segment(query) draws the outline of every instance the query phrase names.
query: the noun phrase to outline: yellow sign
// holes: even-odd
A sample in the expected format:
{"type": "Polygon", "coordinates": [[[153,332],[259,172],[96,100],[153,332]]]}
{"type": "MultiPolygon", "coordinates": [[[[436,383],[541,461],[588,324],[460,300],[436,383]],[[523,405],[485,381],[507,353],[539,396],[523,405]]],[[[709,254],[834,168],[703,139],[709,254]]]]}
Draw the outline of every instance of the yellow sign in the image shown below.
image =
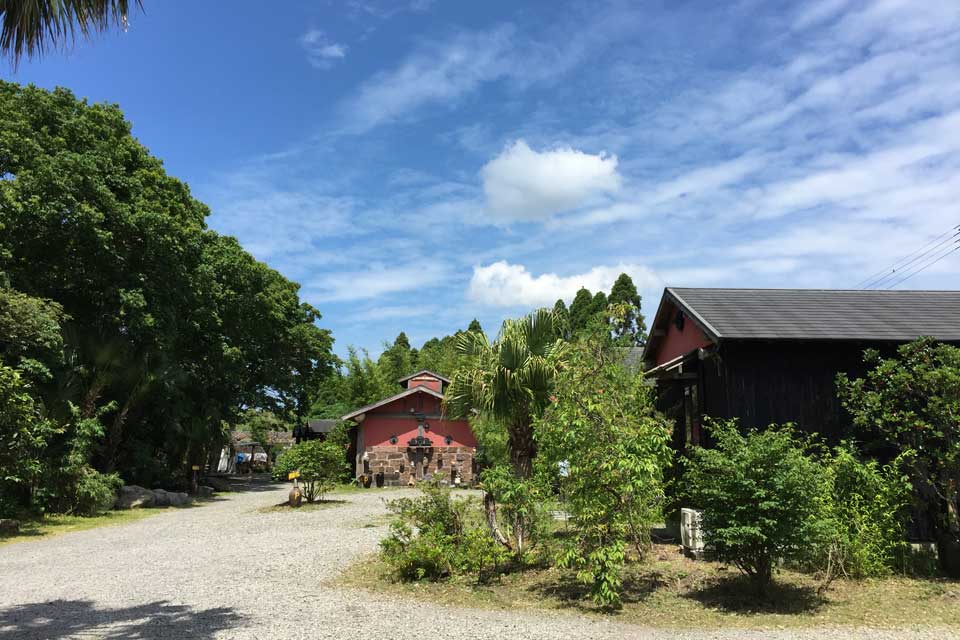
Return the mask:
{"type": "Polygon", "coordinates": [[[293,471],[288,473],[288,480],[292,480],[300,477],[300,472],[298,471],[293,471]]]}
{"type": "Polygon", "coordinates": [[[198,465],[193,465],[192,468],[192,470],[196,471],[200,470],[200,466],[198,465]]]}

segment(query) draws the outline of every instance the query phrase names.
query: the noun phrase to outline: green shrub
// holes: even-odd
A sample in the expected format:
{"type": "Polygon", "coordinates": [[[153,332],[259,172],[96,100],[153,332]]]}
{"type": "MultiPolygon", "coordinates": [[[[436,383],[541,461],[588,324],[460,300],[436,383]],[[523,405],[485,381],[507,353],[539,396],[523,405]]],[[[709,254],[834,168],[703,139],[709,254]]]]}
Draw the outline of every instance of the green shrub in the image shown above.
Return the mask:
{"type": "Polygon", "coordinates": [[[715,449],[694,448],[687,462],[683,483],[690,506],[703,510],[704,541],[721,560],[732,563],[759,586],[769,583],[777,559],[801,561],[808,557],[811,544],[815,544],[824,536],[823,499],[826,489],[822,466],[807,452],[808,442],[797,438],[788,426],[740,434],[735,420],[723,422],[707,420],[707,428],[717,443],[715,449]]]}
{"type": "Polygon", "coordinates": [[[613,304],[589,323],[565,354],[550,405],[535,425],[539,452],[538,462],[545,473],[554,475],[563,507],[570,515],[568,523],[574,530],[557,559],[559,566],[576,570],[579,580],[590,585],[594,601],[604,607],[620,606],[621,571],[626,561],[626,544],[631,543],[640,556],[649,548],[651,526],[659,520],[664,497],[663,474],[671,462],[670,422],[655,410],[652,391],[639,376],[623,367],[623,345],[611,339],[608,318],[622,326],[636,323],[636,308],[613,304]]]}
{"type": "Polygon", "coordinates": [[[390,534],[381,543],[382,557],[398,579],[406,581],[439,580],[456,574],[473,573],[481,583],[508,558],[508,551],[494,539],[486,524],[478,501],[470,498],[454,498],[450,489],[437,482],[429,482],[422,485],[423,493],[420,497],[395,499],[387,503],[388,509],[396,516],[390,527],[390,534]]]}
{"type": "Polygon", "coordinates": [[[94,516],[111,509],[117,497],[118,492],[123,485],[123,481],[117,473],[102,474],[88,467],[74,484],[73,513],[77,515],[94,516]]]}
{"type": "Polygon", "coordinates": [[[907,547],[904,523],[911,494],[911,485],[908,478],[898,470],[899,460],[890,465],[881,466],[876,460],[862,462],[850,445],[836,448],[825,460],[825,475],[828,485],[824,508],[829,530],[828,537],[818,552],[818,565],[826,574],[827,581],[838,575],[856,578],[888,576],[904,556],[907,547]]]}
{"type": "Polygon", "coordinates": [[[323,441],[313,440],[299,443],[282,452],[278,458],[274,471],[274,477],[277,477],[278,470],[283,472],[282,478],[286,480],[286,473],[295,470],[300,472],[300,481],[304,497],[309,504],[318,500],[323,501],[325,494],[333,489],[348,469],[344,445],[337,439],[329,438],[323,441]]]}
{"type": "Polygon", "coordinates": [[[864,438],[876,438],[876,443],[903,454],[904,467],[917,489],[917,497],[923,500],[938,542],[939,558],[944,569],[953,575],[960,576],[960,491],[957,486],[960,470],[960,349],[946,344],[938,344],[928,337],[898,347],[897,357],[883,358],[874,350],[865,352],[865,361],[872,367],[864,378],[852,380],[841,374],[837,377],[838,392],[842,405],[849,411],[857,428],[864,438]]]}
{"type": "Polygon", "coordinates": [[[493,502],[487,501],[487,509],[496,506],[500,530],[516,559],[522,561],[526,553],[535,546],[542,536],[545,522],[545,512],[543,506],[548,493],[543,483],[537,478],[522,479],[516,476],[511,468],[503,464],[481,472],[481,486],[493,502]]]}

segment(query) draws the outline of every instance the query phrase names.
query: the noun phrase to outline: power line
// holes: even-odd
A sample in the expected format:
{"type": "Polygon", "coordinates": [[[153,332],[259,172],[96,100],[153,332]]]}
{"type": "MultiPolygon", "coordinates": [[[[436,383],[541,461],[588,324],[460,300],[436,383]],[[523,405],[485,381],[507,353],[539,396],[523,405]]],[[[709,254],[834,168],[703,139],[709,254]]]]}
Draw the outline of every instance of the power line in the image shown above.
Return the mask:
{"type": "Polygon", "coordinates": [[[886,289],[891,289],[919,273],[939,262],[948,256],[960,250],[960,240],[954,243],[956,246],[948,246],[946,250],[938,254],[939,256],[920,265],[910,272],[886,287],[886,289]]]}
{"type": "Polygon", "coordinates": [[[901,264],[894,269],[888,274],[873,282],[870,286],[864,288],[878,288],[889,283],[908,267],[915,262],[924,260],[932,254],[938,253],[942,247],[960,238],[960,231],[957,231],[951,236],[935,245],[907,262],[901,264]]]}
{"type": "Polygon", "coordinates": [[[938,248],[960,236],[960,225],[956,225],[938,236],[917,250],[901,258],[892,265],[877,272],[856,284],[853,288],[862,288],[867,289],[878,286],[884,282],[895,276],[905,268],[919,260],[938,250],[938,248]]]}

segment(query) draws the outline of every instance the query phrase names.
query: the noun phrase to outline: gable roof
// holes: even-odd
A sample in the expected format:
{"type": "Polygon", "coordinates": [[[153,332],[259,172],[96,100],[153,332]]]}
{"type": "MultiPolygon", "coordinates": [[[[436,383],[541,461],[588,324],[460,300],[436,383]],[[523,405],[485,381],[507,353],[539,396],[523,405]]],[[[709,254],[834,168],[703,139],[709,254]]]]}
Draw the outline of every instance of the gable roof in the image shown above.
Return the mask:
{"type": "Polygon", "coordinates": [[[406,389],[399,393],[379,401],[360,408],[341,417],[343,421],[349,420],[369,411],[416,393],[425,393],[439,399],[443,399],[443,394],[423,386],[417,386],[410,389],[406,389]]]}
{"type": "MultiPolygon", "coordinates": [[[[672,306],[677,306],[715,342],[728,339],[755,339],[875,341],[906,342],[925,335],[947,342],[960,341],[960,291],[783,289],[678,288],[669,286],[665,291],[653,325],[660,328],[670,319],[661,317],[672,306]]],[[[656,349],[659,339],[652,336],[643,355],[648,356],[656,349]]]]}
{"type": "Polygon", "coordinates": [[[328,433],[333,430],[333,429],[339,421],[332,419],[308,419],[306,422],[309,430],[314,433],[328,433]]]}
{"type": "Polygon", "coordinates": [[[450,383],[449,379],[441,375],[436,373],[429,370],[424,369],[410,375],[401,378],[396,382],[402,383],[406,382],[414,378],[424,375],[428,375],[441,381],[444,383],[450,383]]]}

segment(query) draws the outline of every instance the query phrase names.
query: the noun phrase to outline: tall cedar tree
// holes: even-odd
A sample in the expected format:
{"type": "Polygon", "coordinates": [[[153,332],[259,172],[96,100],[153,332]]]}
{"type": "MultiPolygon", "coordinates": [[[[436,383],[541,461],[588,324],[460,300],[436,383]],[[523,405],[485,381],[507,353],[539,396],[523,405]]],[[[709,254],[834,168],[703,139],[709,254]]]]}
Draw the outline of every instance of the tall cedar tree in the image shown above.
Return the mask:
{"type": "Polygon", "coordinates": [[[624,304],[630,307],[622,318],[615,319],[612,323],[612,331],[617,338],[626,338],[632,345],[643,346],[646,340],[646,327],[643,316],[640,312],[641,304],[641,298],[632,280],[628,274],[622,272],[615,282],[610,292],[609,301],[610,305],[617,305],[624,304]]]}
{"type": "Polygon", "coordinates": [[[570,308],[569,316],[570,334],[575,335],[586,329],[593,314],[593,306],[594,298],[590,291],[582,287],[577,293],[572,302],[570,308]]]}

